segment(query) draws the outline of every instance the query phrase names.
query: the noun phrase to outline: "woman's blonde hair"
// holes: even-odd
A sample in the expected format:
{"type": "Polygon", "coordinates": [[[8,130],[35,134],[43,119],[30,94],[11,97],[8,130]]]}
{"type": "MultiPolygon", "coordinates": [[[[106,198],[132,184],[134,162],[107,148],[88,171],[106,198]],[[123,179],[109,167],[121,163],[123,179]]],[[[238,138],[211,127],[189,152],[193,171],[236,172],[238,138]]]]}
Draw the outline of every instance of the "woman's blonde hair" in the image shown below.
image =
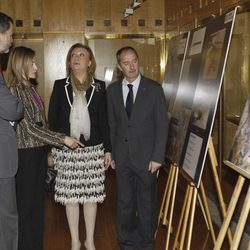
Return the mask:
{"type": "Polygon", "coordinates": [[[32,61],[34,60],[35,55],[35,51],[29,48],[21,46],[17,47],[15,47],[11,52],[8,60],[7,73],[7,85],[9,86],[13,86],[17,84],[18,83],[20,83],[26,86],[31,84],[29,80],[29,71],[32,65],[32,61]]]}
{"type": "Polygon", "coordinates": [[[77,48],[82,48],[88,51],[89,56],[90,58],[91,64],[89,68],[88,69],[88,73],[91,78],[92,78],[95,72],[96,68],[96,61],[93,53],[90,47],[86,45],[79,43],[75,43],[77,44],[72,45],[67,54],[66,63],[66,67],[67,75],[70,75],[72,70],[70,66],[70,61],[73,50],[77,48]]]}

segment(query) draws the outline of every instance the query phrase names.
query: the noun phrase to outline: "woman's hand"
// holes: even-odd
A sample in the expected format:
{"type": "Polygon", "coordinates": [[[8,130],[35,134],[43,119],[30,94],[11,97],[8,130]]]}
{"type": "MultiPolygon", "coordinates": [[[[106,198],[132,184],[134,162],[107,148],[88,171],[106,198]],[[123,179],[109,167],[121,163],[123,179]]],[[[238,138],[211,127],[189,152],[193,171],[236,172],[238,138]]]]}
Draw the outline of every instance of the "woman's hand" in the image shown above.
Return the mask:
{"type": "Polygon", "coordinates": [[[107,170],[111,164],[112,158],[111,153],[110,152],[106,152],[104,155],[104,162],[105,170],[107,170]]]}
{"type": "Polygon", "coordinates": [[[116,168],[115,163],[114,159],[113,161],[112,159],[110,166],[111,164],[111,168],[114,169],[116,168]]]}
{"type": "Polygon", "coordinates": [[[64,144],[68,147],[72,149],[72,150],[77,148],[79,146],[84,147],[84,145],[78,140],[72,137],[66,136],[65,136],[64,140],[64,144]]]}

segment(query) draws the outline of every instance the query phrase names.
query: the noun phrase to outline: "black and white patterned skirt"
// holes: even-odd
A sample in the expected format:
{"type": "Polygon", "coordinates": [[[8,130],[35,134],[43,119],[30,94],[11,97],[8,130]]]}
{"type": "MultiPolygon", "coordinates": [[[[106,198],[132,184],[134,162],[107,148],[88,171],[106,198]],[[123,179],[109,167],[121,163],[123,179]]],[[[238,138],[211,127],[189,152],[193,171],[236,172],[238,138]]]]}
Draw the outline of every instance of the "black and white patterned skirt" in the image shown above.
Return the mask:
{"type": "Polygon", "coordinates": [[[104,183],[105,179],[104,156],[104,152],[103,145],[99,143],[99,145],[81,148],[80,147],[74,150],[68,149],[66,146],[62,149],[52,148],[52,155],[54,163],[54,167],[57,171],[57,175],[55,183],[55,201],[65,205],[69,203],[78,203],[82,204],[86,202],[103,202],[106,196],[105,192],[104,183]]]}

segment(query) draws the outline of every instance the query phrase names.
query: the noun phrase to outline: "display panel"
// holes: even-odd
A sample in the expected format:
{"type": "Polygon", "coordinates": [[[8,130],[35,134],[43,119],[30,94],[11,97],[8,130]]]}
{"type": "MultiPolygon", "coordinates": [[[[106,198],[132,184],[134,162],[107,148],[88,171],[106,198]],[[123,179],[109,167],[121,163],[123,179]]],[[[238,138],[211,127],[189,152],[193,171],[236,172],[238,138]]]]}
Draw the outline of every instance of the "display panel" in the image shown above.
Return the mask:
{"type": "Polygon", "coordinates": [[[235,16],[236,10],[233,10],[211,21],[204,26],[198,28],[191,31],[187,47],[187,51],[176,97],[170,127],[170,141],[167,149],[174,153],[167,154],[171,160],[181,167],[185,174],[198,186],[200,181],[207,151],[209,137],[211,133],[217,105],[227,57],[235,16]]]}
{"type": "Polygon", "coordinates": [[[163,87],[166,100],[168,113],[170,117],[170,130],[166,154],[167,159],[172,163],[176,163],[179,158],[180,151],[179,147],[180,143],[174,140],[179,137],[177,135],[182,133],[182,129],[181,120],[177,121],[176,117],[174,115],[173,117],[174,105],[179,86],[180,77],[183,71],[185,52],[186,54],[187,45],[189,37],[189,31],[180,35],[171,38],[169,42],[168,51],[168,58],[166,66],[165,78],[162,85],[163,87]]]}
{"type": "Polygon", "coordinates": [[[238,172],[242,174],[246,177],[250,179],[250,116],[249,112],[250,104],[250,96],[249,96],[246,102],[244,110],[241,117],[240,122],[234,137],[231,150],[228,159],[225,163],[231,167],[230,163],[233,164],[233,168],[238,172]]]}
{"type": "Polygon", "coordinates": [[[173,109],[179,82],[180,77],[183,67],[183,60],[185,55],[187,42],[189,37],[189,32],[186,32],[182,34],[177,36],[172,37],[168,42],[168,56],[166,65],[165,70],[165,76],[162,85],[164,92],[166,100],[167,105],[167,109],[170,115],[173,111],[173,109]]]}

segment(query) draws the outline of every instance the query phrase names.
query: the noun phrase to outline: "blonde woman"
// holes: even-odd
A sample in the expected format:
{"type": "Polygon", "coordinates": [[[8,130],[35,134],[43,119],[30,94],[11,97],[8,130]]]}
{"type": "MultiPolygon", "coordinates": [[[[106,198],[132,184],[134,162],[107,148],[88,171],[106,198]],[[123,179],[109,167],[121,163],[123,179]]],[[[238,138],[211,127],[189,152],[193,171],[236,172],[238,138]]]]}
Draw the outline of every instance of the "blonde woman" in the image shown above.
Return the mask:
{"type": "Polygon", "coordinates": [[[18,169],[16,179],[18,218],[19,235],[18,246],[18,250],[42,250],[44,207],[43,209],[44,195],[44,187],[47,164],[47,145],[53,145],[62,148],[64,144],[71,150],[77,148],[80,143],[79,141],[63,134],[50,131],[47,126],[44,111],[44,105],[32,82],[36,77],[37,69],[35,58],[35,53],[32,49],[25,47],[15,47],[11,53],[9,58],[7,70],[7,81],[11,91],[17,97],[22,100],[24,107],[24,117],[17,126],[16,135],[17,133],[18,155],[18,169]]]}
{"type": "Polygon", "coordinates": [[[67,218],[72,240],[71,250],[79,250],[81,246],[78,229],[79,217],[79,205],[83,205],[86,233],[86,239],[84,245],[87,250],[95,250],[94,237],[95,222],[97,209],[97,202],[103,202],[105,197],[104,185],[105,171],[111,163],[111,148],[109,136],[109,129],[107,116],[105,83],[93,77],[96,67],[94,55],[89,47],[80,43],[76,43],[70,48],[67,55],[66,64],[68,77],[55,81],[51,97],[49,108],[49,125],[52,130],[76,137],[84,144],[84,148],[79,148],[73,152],[65,148],[62,150],[54,148],[52,151],[55,167],[58,171],[55,188],[55,201],[65,205],[67,218]]]}

